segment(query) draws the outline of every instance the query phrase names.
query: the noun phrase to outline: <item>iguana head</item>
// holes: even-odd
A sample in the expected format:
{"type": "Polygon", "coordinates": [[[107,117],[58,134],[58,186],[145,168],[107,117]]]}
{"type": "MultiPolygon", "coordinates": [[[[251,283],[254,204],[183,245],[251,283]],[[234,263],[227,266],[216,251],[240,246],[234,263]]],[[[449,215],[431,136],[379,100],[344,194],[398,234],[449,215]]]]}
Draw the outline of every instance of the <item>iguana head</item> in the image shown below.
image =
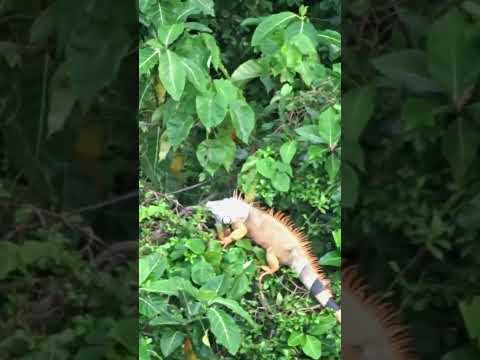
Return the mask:
{"type": "Polygon", "coordinates": [[[208,210],[212,212],[217,221],[221,222],[224,224],[229,224],[240,221],[245,221],[248,217],[250,211],[251,205],[245,202],[241,199],[235,196],[233,197],[227,198],[220,200],[214,201],[210,201],[205,204],[208,210]]]}

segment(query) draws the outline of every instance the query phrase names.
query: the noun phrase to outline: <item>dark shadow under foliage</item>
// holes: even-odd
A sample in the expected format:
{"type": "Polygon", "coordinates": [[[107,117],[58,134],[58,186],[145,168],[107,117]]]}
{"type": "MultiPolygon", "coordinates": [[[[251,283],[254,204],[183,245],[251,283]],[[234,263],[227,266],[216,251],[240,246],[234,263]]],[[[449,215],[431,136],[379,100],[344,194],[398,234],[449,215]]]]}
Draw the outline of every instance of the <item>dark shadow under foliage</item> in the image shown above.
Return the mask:
{"type": "Polygon", "coordinates": [[[2,359],[72,359],[137,358],[137,300],[138,207],[137,176],[138,152],[137,109],[138,55],[137,14],[133,1],[24,1],[8,0],[0,2],[0,283],[0,351],[2,359]]]}
{"type": "Polygon", "coordinates": [[[479,154],[480,136],[480,104],[479,100],[480,48],[479,8],[477,2],[404,2],[344,2],[342,27],[343,43],[343,152],[342,196],[343,200],[342,227],[344,235],[344,256],[361,264],[363,272],[371,285],[399,307],[414,339],[414,345],[421,359],[479,359],[480,267],[479,217],[480,163],[479,154]]]}

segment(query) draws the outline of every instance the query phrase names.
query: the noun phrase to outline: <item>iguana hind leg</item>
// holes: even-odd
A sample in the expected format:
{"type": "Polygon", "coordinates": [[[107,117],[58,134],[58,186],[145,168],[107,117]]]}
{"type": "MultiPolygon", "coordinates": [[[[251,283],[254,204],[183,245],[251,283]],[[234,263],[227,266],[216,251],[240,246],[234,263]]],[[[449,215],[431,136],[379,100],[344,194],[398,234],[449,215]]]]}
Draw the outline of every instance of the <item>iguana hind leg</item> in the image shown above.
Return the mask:
{"type": "Polygon", "coordinates": [[[231,242],[242,239],[246,235],[248,231],[246,225],[242,222],[238,222],[232,224],[233,231],[227,236],[224,235],[224,233],[219,233],[219,236],[222,244],[224,248],[230,244],[231,242]]]}
{"type": "Polygon", "coordinates": [[[263,271],[259,277],[258,281],[260,286],[261,286],[262,280],[264,276],[275,273],[279,268],[280,267],[279,260],[275,254],[274,254],[272,246],[266,249],[266,258],[268,266],[260,266],[263,271]]]}

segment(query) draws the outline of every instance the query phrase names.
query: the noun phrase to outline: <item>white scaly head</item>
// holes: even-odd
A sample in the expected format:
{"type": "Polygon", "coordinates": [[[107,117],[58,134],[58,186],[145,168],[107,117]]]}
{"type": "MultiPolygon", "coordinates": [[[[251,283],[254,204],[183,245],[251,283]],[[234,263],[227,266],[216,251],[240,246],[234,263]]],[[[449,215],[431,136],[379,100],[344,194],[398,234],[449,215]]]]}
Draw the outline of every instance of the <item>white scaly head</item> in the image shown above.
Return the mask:
{"type": "Polygon", "coordinates": [[[243,222],[247,219],[251,209],[251,205],[247,203],[239,197],[234,194],[234,196],[220,200],[207,202],[206,205],[207,209],[212,212],[217,221],[225,224],[229,224],[237,222],[243,222]]]}

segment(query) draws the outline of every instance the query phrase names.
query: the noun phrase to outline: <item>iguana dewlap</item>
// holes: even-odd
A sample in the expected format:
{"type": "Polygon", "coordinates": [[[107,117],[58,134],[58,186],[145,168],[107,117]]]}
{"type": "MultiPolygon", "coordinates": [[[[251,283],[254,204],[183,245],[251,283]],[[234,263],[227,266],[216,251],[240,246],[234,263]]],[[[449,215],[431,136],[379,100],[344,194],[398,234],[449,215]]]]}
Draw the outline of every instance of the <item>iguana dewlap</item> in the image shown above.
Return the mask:
{"type": "Polygon", "coordinates": [[[262,266],[263,272],[260,278],[267,274],[273,274],[278,270],[280,265],[286,265],[292,268],[298,275],[301,281],[317,300],[323,306],[333,310],[338,321],[341,322],[341,310],[334,300],[329,286],[329,282],[321,270],[309,244],[302,232],[295,228],[288,217],[279,212],[275,213],[271,210],[264,210],[246,202],[234,193],[233,197],[220,200],[207,202],[206,206],[213,214],[218,222],[232,225],[233,231],[227,236],[220,232],[220,237],[224,246],[247,235],[256,243],[266,249],[266,257],[268,266],[262,266]]]}

